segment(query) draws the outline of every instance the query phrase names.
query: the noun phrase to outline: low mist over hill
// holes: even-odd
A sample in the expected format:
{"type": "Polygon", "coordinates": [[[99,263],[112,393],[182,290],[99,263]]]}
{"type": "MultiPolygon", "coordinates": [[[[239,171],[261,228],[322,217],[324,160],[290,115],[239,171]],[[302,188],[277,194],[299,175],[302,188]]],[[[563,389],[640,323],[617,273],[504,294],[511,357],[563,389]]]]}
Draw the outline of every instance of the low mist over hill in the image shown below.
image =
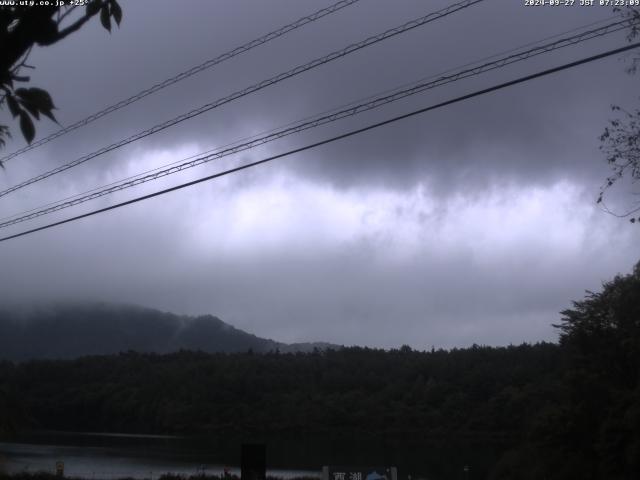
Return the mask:
{"type": "Polygon", "coordinates": [[[194,317],[182,316],[141,307],[98,303],[60,303],[47,305],[15,308],[4,308],[0,310],[0,358],[17,361],[42,358],[73,358],[88,355],[109,354],[132,350],[142,352],[168,353],[183,349],[210,352],[245,352],[250,349],[257,353],[279,350],[283,352],[312,351],[314,347],[325,348],[330,344],[314,343],[286,344],[262,338],[235,328],[216,317],[209,315],[194,317]]]}

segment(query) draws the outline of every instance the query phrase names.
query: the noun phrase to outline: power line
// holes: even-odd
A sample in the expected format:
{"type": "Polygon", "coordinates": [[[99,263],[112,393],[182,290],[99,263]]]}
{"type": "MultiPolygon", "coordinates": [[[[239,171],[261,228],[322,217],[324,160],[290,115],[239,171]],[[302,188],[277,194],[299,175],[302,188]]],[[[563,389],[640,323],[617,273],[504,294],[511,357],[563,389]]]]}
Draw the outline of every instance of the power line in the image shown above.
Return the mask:
{"type": "Polygon", "coordinates": [[[480,59],[450,68],[437,74],[433,74],[411,82],[363,97],[319,113],[252,135],[236,139],[221,146],[178,160],[156,167],[108,184],[95,187],[83,192],[75,194],[0,218],[0,223],[32,212],[89,194],[145,175],[209,153],[216,152],[230,146],[235,145],[247,140],[254,139],[279,130],[326,114],[333,113],[350,106],[415,85],[421,82],[442,76],[460,69],[504,55],[515,52],[534,45],[578,31],[619,18],[619,16],[615,15],[586,24],[528,43],[484,57],[480,59]]]}
{"type": "Polygon", "coordinates": [[[18,214],[0,220],[0,228],[9,226],[88,201],[118,191],[145,183],[149,181],[200,165],[204,163],[246,150],[300,131],[312,128],[363,112],[426,90],[501,67],[561,48],[572,45],[630,27],[632,22],[623,20],[567,38],[501,59],[439,79],[433,82],[414,85],[412,88],[401,91],[394,90],[394,94],[354,107],[333,113],[279,132],[260,138],[230,148],[213,150],[215,154],[209,155],[205,152],[167,165],[172,165],[194,157],[193,161],[162,170],[163,166],[150,170],[156,173],[144,176],[147,172],[105,186],[102,190],[98,187],[86,192],[24,212],[26,215],[18,214]]]}
{"type": "Polygon", "coordinates": [[[510,65],[546,53],[628,28],[635,23],[630,20],[622,20],[594,29],[495,60],[484,64],[449,75],[438,78],[434,81],[419,83],[401,90],[395,89],[391,94],[375,98],[370,101],[314,118],[309,121],[303,121],[293,126],[226,148],[217,149],[213,153],[207,152],[189,157],[185,162],[177,166],[175,161],[166,168],[160,167],[150,173],[146,172],[119,182],[114,182],[102,188],[98,187],[84,194],[80,194],[30,210],[24,214],[17,214],[5,219],[0,219],[0,228],[4,228],[92,200],[119,191],[145,183],[237,153],[247,150],[284,137],[368,111],[424,91],[510,65]]]}
{"type": "Polygon", "coordinates": [[[364,48],[431,22],[471,6],[485,0],[464,0],[440,10],[410,21],[404,24],[375,35],[302,65],[258,83],[239,91],[169,120],[91,153],[81,157],[75,160],[13,186],[0,192],[1,197],[32,184],[79,165],[108,152],[158,132],[225,104],[312,69],[340,58],[364,48]]]}
{"type": "Polygon", "coordinates": [[[290,126],[327,114],[335,112],[347,107],[393,92],[415,85],[421,82],[442,76],[460,69],[504,55],[559,37],[619,18],[619,16],[615,15],[586,24],[528,43],[484,57],[480,59],[450,68],[437,74],[430,75],[405,84],[354,100],[350,102],[298,120],[252,135],[243,137],[218,147],[178,160],[156,167],[108,184],[95,187],[87,191],[76,194],[13,214],[0,218],[0,222],[28,214],[35,211],[86,195],[93,192],[119,184],[165,168],[210,153],[219,151],[227,147],[238,144],[246,140],[254,139],[290,126]]]}
{"type": "Polygon", "coordinates": [[[525,76],[452,99],[379,122],[336,136],[260,160],[246,164],[198,179],[100,209],[8,236],[0,238],[0,242],[16,238],[95,215],[119,208],[175,191],[256,166],[340,140],[353,136],[408,118],[440,108],[512,86],[598,60],[636,48],[640,47],[640,42],[632,44],[549,69],[525,76]]]}
{"type": "Polygon", "coordinates": [[[361,0],[341,0],[329,6],[317,11],[258,38],[250,41],[236,48],[204,62],[150,87],[128,98],[111,105],[87,117],[57,131],[10,154],[0,158],[0,164],[10,160],[24,153],[47,143],[72,131],[87,125],[100,118],[114,112],[143,98],[178,82],[266,43],[282,36],[307,24],[313,22],[353,4],[361,0]]]}

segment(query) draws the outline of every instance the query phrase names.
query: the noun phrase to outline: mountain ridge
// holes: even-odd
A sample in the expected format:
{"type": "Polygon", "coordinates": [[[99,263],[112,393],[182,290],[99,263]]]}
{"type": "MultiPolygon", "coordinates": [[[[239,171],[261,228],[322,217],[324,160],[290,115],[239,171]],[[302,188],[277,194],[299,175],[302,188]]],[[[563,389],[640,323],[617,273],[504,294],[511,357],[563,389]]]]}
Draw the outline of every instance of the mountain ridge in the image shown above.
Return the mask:
{"type": "Polygon", "coordinates": [[[340,348],[340,346],[322,342],[306,342],[289,344],[266,338],[262,338],[237,328],[210,314],[197,316],[179,315],[137,305],[90,302],[82,303],[58,302],[45,304],[0,308],[0,359],[12,361],[24,361],[36,359],[68,359],[91,355],[101,355],[132,351],[144,353],[169,353],[181,350],[194,350],[212,353],[231,353],[251,351],[259,354],[277,350],[284,353],[307,352],[315,349],[340,348]]]}

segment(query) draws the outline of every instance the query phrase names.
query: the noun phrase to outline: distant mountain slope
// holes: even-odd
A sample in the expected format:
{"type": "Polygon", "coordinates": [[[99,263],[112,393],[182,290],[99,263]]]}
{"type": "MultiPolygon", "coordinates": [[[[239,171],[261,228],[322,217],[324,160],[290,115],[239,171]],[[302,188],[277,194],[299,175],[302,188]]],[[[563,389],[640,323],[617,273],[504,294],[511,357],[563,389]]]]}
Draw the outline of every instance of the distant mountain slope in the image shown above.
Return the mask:
{"type": "Polygon", "coordinates": [[[87,355],[110,354],[128,351],[166,353],[181,350],[199,350],[207,352],[245,352],[250,349],[257,353],[279,350],[283,352],[310,351],[316,347],[322,349],[333,346],[325,343],[286,344],[258,337],[238,329],[211,315],[188,317],[135,306],[98,303],[75,304],[69,303],[24,308],[0,309],[0,359],[19,361],[44,358],[74,358],[87,355]]]}

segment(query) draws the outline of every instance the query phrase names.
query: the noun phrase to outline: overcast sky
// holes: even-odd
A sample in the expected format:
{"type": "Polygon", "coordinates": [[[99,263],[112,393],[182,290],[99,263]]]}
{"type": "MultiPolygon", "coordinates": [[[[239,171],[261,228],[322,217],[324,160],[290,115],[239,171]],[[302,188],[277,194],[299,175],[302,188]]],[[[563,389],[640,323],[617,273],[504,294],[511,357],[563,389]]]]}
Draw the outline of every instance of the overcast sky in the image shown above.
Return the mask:
{"type": "MultiPolygon", "coordinates": [[[[610,104],[637,106],[638,78],[625,74],[628,58],[617,56],[421,115],[349,139],[118,210],[0,244],[0,294],[5,302],[59,299],[85,299],[132,303],[182,314],[213,314],[243,330],[281,341],[319,341],[387,347],[408,344],[416,348],[490,345],[555,340],[559,312],[618,273],[628,273],[639,258],[639,228],[599,210],[594,201],[608,170],[597,140],[612,115],[610,104]]],[[[523,1],[489,0],[275,85],[0,199],[0,213],[3,217],[263,132],[368,96],[614,15],[606,7],[525,7],[523,1]]],[[[33,49],[32,85],[48,89],[58,108],[56,115],[64,126],[145,88],[329,4],[329,0],[121,1],[125,18],[110,36],[96,20],[53,47],[33,49]]],[[[450,1],[364,0],[186,80],[7,163],[0,175],[1,189],[187,111],[352,43],[448,5],[450,1]]],[[[624,33],[618,33],[483,75],[438,88],[390,106],[301,134],[3,231],[3,235],[105,206],[274,154],[523,75],[626,44],[624,33]]],[[[57,129],[46,120],[37,124],[37,139],[57,129]]],[[[25,145],[16,127],[6,153],[25,145]]]]}

